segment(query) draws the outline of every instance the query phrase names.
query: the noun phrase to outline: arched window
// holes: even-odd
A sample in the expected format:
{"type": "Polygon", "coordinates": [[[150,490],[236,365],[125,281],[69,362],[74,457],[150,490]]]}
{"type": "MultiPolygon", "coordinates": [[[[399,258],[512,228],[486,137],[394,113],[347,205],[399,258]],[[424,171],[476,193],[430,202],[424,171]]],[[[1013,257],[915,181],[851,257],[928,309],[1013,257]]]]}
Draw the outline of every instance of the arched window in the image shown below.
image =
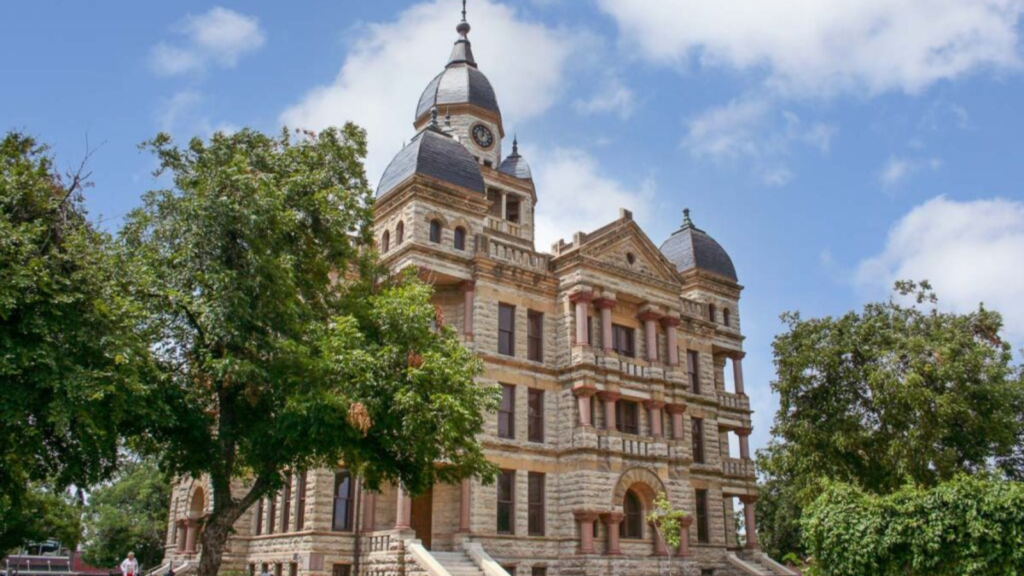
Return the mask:
{"type": "Polygon", "coordinates": [[[643,539],[643,511],[639,499],[633,491],[627,491],[623,502],[624,514],[624,518],[620,525],[620,537],[627,539],[643,539]]]}
{"type": "Polygon", "coordinates": [[[465,244],[466,230],[462,227],[456,227],[454,231],[454,248],[458,250],[465,250],[465,244]]]}
{"type": "Polygon", "coordinates": [[[727,308],[723,308],[723,324],[727,327],[731,327],[731,311],[727,308]]]}
{"type": "Polygon", "coordinates": [[[433,243],[440,243],[441,239],[441,225],[440,221],[435,219],[430,221],[429,236],[429,240],[433,243]]]}
{"type": "Polygon", "coordinates": [[[709,304],[708,307],[708,313],[709,319],[712,323],[716,321],[716,308],[714,304],[709,304]]]}
{"type": "Polygon", "coordinates": [[[381,241],[381,253],[388,253],[390,246],[390,235],[388,231],[385,231],[382,236],[381,241]]]}
{"type": "Polygon", "coordinates": [[[396,227],[396,245],[401,245],[404,240],[404,222],[399,221],[396,227]]]}

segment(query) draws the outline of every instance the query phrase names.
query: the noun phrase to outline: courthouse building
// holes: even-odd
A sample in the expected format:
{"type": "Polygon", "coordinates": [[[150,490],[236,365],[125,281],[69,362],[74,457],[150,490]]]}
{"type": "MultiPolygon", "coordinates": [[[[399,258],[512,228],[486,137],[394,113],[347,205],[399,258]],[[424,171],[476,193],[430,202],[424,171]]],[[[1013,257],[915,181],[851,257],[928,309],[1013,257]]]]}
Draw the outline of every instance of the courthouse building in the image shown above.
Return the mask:
{"type": "MultiPolygon", "coordinates": [[[[495,484],[440,485],[412,500],[397,486],[369,494],[345,468],[294,473],[284,491],[257,504],[239,520],[225,555],[224,569],[258,574],[265,569],[277,576],[496,575],[540,576],[656,575],[669,566],[693,576],[792,574],[760,553],[754,524],[757,495],[750,449],[751,409],[742,378],[743,342],[738,275],[728,254],[687,211],[679,228],[659,245],[650,240],[626,208],[600,229],[576,233],[543,251],[534,246],[536,206],[545,199],[514,139],[508,147],[497,94],[475,61],[464,17],[447,64],[419,96],[413,119],[415,134],[389,165],[376,190],[375,237],[384,262],[396,270],[415,266],[433,283],[444,318],[486,365],[481,383],[501,386],[501,410],[489,416],[481,440],[488,456],[503,471],[495,484]],[[682,545],[670,551],[645,518],[659,492],[687,514],[682,545]],[[730,434],[738,450],[730,454],[730,434]]],[[[168,557],[179,572],[194,569],[202,518],[209,511],[209,490],[200,482],[185,481],[175,488],[167,540],[168,557]]]]}

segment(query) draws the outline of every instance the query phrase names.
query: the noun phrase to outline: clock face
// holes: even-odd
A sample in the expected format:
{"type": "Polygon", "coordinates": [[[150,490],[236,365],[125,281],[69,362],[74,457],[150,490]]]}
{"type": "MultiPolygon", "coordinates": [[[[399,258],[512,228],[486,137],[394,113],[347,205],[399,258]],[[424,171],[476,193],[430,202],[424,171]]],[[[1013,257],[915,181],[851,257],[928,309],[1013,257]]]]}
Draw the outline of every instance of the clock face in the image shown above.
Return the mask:
{"type": "Polygon", "coordinates": [[[477,145],[483,148],[490,148],[494,142],[494,138],[492,132],[485,125],[477,124],[472,128],[472,137],[477,145]]]}

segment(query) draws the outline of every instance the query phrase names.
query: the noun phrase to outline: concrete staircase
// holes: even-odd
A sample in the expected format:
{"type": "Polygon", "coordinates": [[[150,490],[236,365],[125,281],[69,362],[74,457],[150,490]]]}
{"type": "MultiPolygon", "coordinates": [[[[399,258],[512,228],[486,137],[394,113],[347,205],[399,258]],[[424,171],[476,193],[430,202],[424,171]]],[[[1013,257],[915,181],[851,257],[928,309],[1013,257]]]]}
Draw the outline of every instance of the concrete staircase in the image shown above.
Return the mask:
{"type": "Polygon", "coordinates": [[[738,553],[729,553],[727,557],[729,564],[738,569],[745,575],[754,576],[798,576],[798,574],[776,562],[759,550],[746,550],[738,553]]]}
{"type": "Polygon", "coordinates": [[[465,551],[447,552],[432,551],[431,554],[444,569],[452,576],[485,576],[485,572],[479,568],[465,551]]]}

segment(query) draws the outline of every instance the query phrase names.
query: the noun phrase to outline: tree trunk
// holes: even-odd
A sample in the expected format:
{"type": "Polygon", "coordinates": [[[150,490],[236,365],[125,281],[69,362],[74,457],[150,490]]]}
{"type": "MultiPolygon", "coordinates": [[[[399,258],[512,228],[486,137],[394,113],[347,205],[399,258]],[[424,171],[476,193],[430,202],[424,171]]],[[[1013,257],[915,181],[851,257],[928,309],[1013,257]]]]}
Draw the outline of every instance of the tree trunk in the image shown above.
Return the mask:
{"type": "Polygon", "coordinates": [[[214,511],[203,528],[201,536],[202,551],[198,568],[198,576],[217,576],[222,562],[223,553],[234,522],[240,517],[244,510],[239,505],[226,510],[214,511]]]}

